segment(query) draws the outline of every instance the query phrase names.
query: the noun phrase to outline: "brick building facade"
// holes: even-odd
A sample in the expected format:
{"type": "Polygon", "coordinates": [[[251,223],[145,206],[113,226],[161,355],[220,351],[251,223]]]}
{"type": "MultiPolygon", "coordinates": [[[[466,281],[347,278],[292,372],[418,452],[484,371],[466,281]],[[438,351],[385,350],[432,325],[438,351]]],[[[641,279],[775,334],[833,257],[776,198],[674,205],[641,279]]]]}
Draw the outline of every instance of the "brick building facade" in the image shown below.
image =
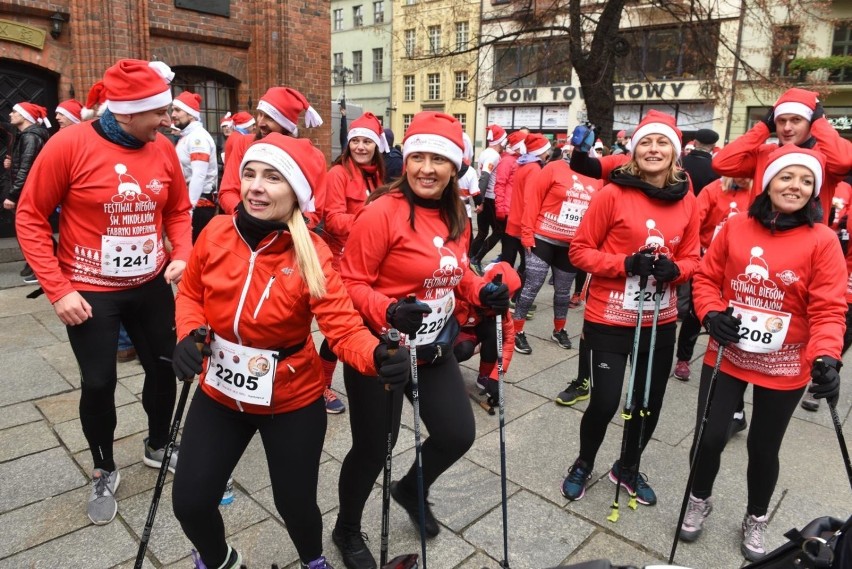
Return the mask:
{"type": "MultiPolygon", "coordinates": [[[[84,102],[89,89],[118,58],[160,59],[170,65],[176,73],[174,93],[187,89],[204,96],[204,122],[214,135],[219,129],[219,118],[227,111],[252,110],[268,86],[287,85],[300,89],[319,112],[330,107],[330,40],[328,0],[305,0],[287,3],[274,0],[233,1],[148,0],[0,0],[0,112],[5,121],[13,104],[28,99],[48,107],[51,119],[57,102],[72,96],[84,102]],[[229,15],[215,15],[178,7],[192,4],[226,11],[229,15]],[[61,31],[55,29],[61,16],[61,31]]],[[[328,155],[330,151],[330,115],[322,127],[302,132],[309,137],[328,155]]]]}

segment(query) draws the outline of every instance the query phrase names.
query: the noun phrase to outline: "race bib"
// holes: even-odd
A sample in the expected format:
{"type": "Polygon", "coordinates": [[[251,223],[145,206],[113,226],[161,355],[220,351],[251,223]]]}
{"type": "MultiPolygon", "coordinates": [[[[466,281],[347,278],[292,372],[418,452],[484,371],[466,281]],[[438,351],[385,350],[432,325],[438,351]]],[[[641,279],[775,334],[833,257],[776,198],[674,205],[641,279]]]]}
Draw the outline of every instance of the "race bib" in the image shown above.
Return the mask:
{"type": "Polygon", "coordinates": [[[139,236],[130,237],[118,236],[102,236],[101,259],[101,266],[102,274],[106,276],[128,277],[152,274],[156,270],[157,252],[157,234],[151,234],[139,236]]]}
{"type": "Polygon", "coordinates": [[[210,346],[212,353],[209,360],[205,383],[224,394],[236,400],[257,405],[267,406],[271,404],[272,389],[277,363],[277,352],[273,350],[264,350],[243,346],[214,336],[210,346]]]}
{"type": "Polygon", "coordinates": [[[746,305],[732,300],[729,305],[733,307],[733,316],[741,320],[739,331],[740,338],[736,346],[741,350],[754,353],[769,353],[778,351],[783,345],[791,320],[791,314],[774,310],[746,305]]]}
{"type": "Polygon", "coordinates": [[[569,201],[563,201],[557,220],[558,223],[569,227],[578,227],[584,215],[588,208],[588,202],[580,203],[569,201]]]}
{"type": "Polygon", "coordinates": [[[452,316],[455,305],[454,294],[452,290],[449,293],[439,299],[417,299],[426,304],[432,309],[431,313],[424,316],[423,321],[412,344],[416,346],[433,343],[447,322],[452,316]]]}
{"type": "MultiPolygon", "coordinates": [[[[639,301],[642,294],[639,282],[640,278],[639,276],[626,277],[622,306],[625,310],[638,311],[639,307],[639,301]]],[[[671,287],[666,285],[660,293],[656,292],[657,281],[653,276],[649,276],[647,284],[644,293],[644,298],[643,311],[647,309],[649,305],[654,305],[659,294],[661,306],[669,306],[671,295],[671,287]]]]}

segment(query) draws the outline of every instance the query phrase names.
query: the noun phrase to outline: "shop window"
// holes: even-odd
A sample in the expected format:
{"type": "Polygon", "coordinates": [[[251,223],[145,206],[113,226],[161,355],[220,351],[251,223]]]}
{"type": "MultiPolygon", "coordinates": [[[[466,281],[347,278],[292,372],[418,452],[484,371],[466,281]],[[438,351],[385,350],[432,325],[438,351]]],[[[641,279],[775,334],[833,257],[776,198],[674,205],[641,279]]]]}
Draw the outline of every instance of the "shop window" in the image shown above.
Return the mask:
{"type": "Polygon", "coordinates": [[[534,86],[559,84],[564,85],[570,84],[571,78],[571,71],[567,41],[555,41],[551,40],[525,44],[512,44],[495,47],[495,61],[493,77],[493,87],[497,88],[534,86]]]}
{"type": "Polygon", "coordinates": [[[674,79],[703,79],[715,77],[715,62],[717,55],[719,28],[718,21],[700,24],[672,26],[624,31],[620,33],[630,47],[628,54],[616,60],[616,82],[651,81],[662,81],[674,79]]]}
{"type": "MultiPolygon", "coordinates": [[[[214,133],[219,131],[219,123],[222,117],[228,112],[235,112],[243,109],[238,108],[237,97],[238,80],[217,71],[204,68],[174,67],[175,77],[171,84],[173,96],[177,96],[180,92],[187,91],[199,94],[202,98],[201,109],[201,121],[208,132],[214,133]]],[[[254,109],[249,109],[250,113],[254,109]]]]}

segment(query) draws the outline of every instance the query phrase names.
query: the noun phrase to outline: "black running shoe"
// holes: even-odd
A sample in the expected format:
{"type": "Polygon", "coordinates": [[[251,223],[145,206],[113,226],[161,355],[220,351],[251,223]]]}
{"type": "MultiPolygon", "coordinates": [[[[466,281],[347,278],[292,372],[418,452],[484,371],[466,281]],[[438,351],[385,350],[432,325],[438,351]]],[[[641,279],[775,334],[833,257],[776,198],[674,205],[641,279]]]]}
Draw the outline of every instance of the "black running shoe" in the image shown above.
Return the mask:
{"type": "Polygon", "coordinates": [[[352,531],[344,529],[340,525],[336,525],[332,532],[332,540],[339,550],[344,563],[345,567],[349,569],[377,569],[377,564],[375,559],[367,546],[366,542],[368,538],[366,534],[359,531],[352,531]]]}
{"type": "MultiPolygon", "coordinates": [[[[391,495],[397,503],[401,505],[407,512],[413,523],[419,528],[420,524],[419,501],[416,491],[413,495],[405,491],[397,481],[391,483],[390,491],[391,495]]],[[[429,537],[436,537],[440,531],[440,527],[431,510],[429,501],[424,499],[425,513],[425,534],[429,537]]]]}
{"type": "Polygon", "coordinates": [[[565,390],[559,393],[554,401],[559,405],[570,406],[581,401],[589,399],[590,395],[590,390],[589,379],[587,378],[582,380],[576,379],[568,385],[565,390]]]}
{"type": "Polygon", "coordinates": [[[571,349],[572,345],[571,341],[566,330],[564,328],[559,331],[554,330],[552,333],[551,338],[553,340],[561,347],[565,349],[571,349]]]}
{"type": "Polygon", "coordinates": [[[515,336],[514,351],[524,354],[531,354],[532,350],[527,340],[524,332],[518,332],[515,336]]]}

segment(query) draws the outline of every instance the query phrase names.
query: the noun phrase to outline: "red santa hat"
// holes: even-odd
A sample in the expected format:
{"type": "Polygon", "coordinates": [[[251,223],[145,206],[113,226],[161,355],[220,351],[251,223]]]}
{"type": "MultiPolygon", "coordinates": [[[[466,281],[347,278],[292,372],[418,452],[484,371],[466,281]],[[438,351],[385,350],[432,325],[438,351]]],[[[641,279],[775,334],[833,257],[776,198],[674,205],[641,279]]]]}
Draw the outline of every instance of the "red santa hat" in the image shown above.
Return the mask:
{"type": "Polygon", "coordinates": [[[169,66],[160,61],[148,61],[133,59],[122,59],[105,71],[103,80],[107,99],[106,106],[112,113],[128,115],[168,107],[172,101],[171,90],[169,86],[174,76],[169,66]]]}
{"type": "Polygon", "coordinates": [[[184,111],[197,120],[200,120],[201,116],[200,109],[201,109],[202,97],[198,94],[187,91],[183,91],[172,101],[172,105],[184,111]]]}
{"type": "Polygon", "coordinates": [[[622,138],[626,137],[626,130],[621,130],[616,134],[617,138],[622,138]]]}
{"type": "Polygon", "coordinates": [[[531,133],[526,136],[524,143],[526,147],[527,153],[533,154],[537,156],[540,156],[547,152],[551,149],[551,145],[548,139],[541,134],[537,133],[531,133]]]}
{"type": "Polygon", "coordinates": [[[232,115],[229,110],[220,121],[220,127],[222,128],[226,127],[233,128],[234,126],[234,121],[232,115]]]}
{"type": "Polygon", "coordinates": [[[798,88],[791,88],[781,95],[774,105],[774,116],[777,117],[784,114],[792,114],[804,117],[808,121],[812,121],[814,110],[819,102],[818,93],[798,88]]]}
{"type": "Polygon", "coordinates": [[[444,113],[429,111],[423,111],[415,115],[404,135],[402,152],[404,161],[409,154],[416,152],[427,152],[441,155],[453,162],[457,170],[461,169],[464,151],[463,129],[457,119],[444,113]]]}
{"type": "Polygon", "coordinates": [[[509,263],[501,261],[501,262],[489,264],[484,268],[483,279],[487,282],[491,282],[498,274],[502,275],[502,282],[507,285],[510,297],[514,295],[522,286],[521,280],[517,272],[509,263]]]}
{"type": "Polygon", "coordinates": [[[347,142],[356,137],[364,137],[374,142],[377,146],[380,153],[385,153],[389,152],[389,146],[382,126],[377,117],[372,112],[366,112],[352,122],[348,132],[347,142]]]}
{"type": "Polygon", "coordinates": [[[507,138],[507,147],[512,153],[520,155],[526,154],[527,150],[525,144],[526,134],[522,131],[518,130],[511,133],[507,138]]]}
{"type": "Polygon", "coordinates": [[[47,110],[46,108],[31,102],[22,102],[13,106],[13,111],[17,112],[26,120],[35,124],[40,124],[48,128],[52,127],[47,117],[47,110]]]}
{"type": "Polygon", "coordinates": [[[487,145],[489,146],[502,144],[506,140],[507,136],[505,130],[500,126],[496,124],[491,124],[486,127],[486,137],[487,145]]]}
{"type": "Polygon", "coordinates": [[[70,120],[73,124],[79,124],[82,119],[82,114],[83,107],[81,103],[75,99],[69,99],[58,104],[56,110],[56,114],[61,114],[70,120]]]}
{"type": "Polygon", "coordinates": [[[257,161],[270,165],[283,175],[296,195],[300,210],[304,213],[315,212],[314,189],[325,183],[325,158],[322,152],[307,139],[295,138],[279,133],[271,133],[247,147],[240,166],[240,172],[248,162],[257,161]]]}
{"type": "Polygon", "coordinates": [[[789,144],[777,148],[769,154],[767,165],[762,178],[762,190],[765,191],[772,179],[786,167],[794,165],[802,166],[810,170],[814,177],[814,186],[813,197],[818,197],[824,177],[825,163],[825,157],[821,152],[789,144]]]}
{"type": "Polygon", "coordinates": [[[81,112],[81,118],[84,120],[89,120],[95,117],[95,108],[98,107],[99,113],[102,114],[105,107],[103,106],[106,101],[106,92],[104,84],[102,80],[98,80],[91,88],[88,93],[85,105],[81,112]]]}
{"type": "Polygon", "coordinates": [[[295,89],[287,87],[272,87],[262,96],[257,105],[257,109],[269,116],[278,124],[294,135],[298,133],[297,121],[300,113],[305,110],[305,125],[309,128],[317,127],[323,124],[322,118],[309,103],[303,94],[295,89]]]}
{"type": "Polygon", "coordinates": [[[463,162],[469,166],[473,157],[473,147],[472,142],[470,138],[466,132],[463,132],[464,151],[463,154],[463,162]]]}
{"type": "Polygon", "coordinates": [[[648,135],[659,134],[668,138],[675,150],[674,155],[676,157],[682,153],[682,134],[676,125],[676,119],[671,115],[652,109],[645,116],[640,122],[632,136],[631,141],[631,146],[634,150],[641,139],[648,135]]]}
{"type": "Polygon", "coordinates": [[[255,124],[255,118],[249,113],[245,111],[241,111],[236,113],[233,117],[233,126],[237,128],[244,129],[249,128],[255,124]]]}

